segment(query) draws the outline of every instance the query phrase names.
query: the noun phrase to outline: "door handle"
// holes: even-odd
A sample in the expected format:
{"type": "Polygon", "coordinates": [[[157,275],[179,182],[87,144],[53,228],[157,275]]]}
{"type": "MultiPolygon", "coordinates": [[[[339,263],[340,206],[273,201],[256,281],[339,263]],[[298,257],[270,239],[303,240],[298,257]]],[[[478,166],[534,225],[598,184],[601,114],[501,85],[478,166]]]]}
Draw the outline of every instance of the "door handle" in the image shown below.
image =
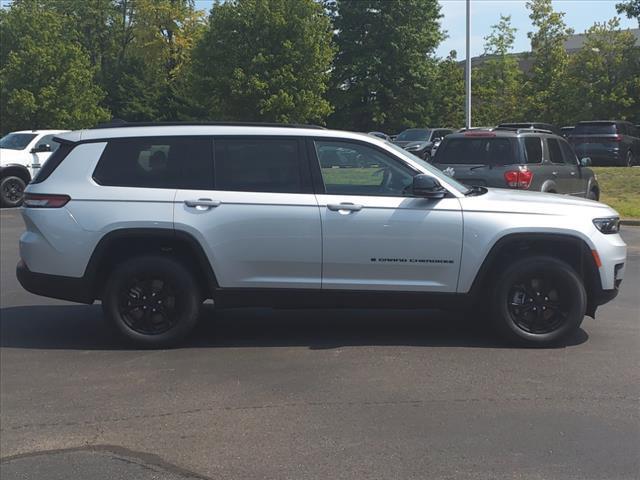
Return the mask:
{"type": "Polygon", "coordinates": [[[218,207],[221,203],[221,201],[209,199],[210,198],[202,198],[195,200],[184,200],[185,205],[189,207],[194,207],[198,209],[203,210],[218,207]]]}
{"type": "Polygon", "coordinates": [[[554,176],[557,176],[558,174],[558,172],[557,171],[553,171],[550,173],[554,176]]]}
{"type": "Polygon", "coordinates": [[[576,172],[573,172],[573,171],[569,173],[573,176],[577,175],[576,174],[576,172]]]}
{"type": "Polygon", "coordinates": [[[338,204],[327,204],[327,208],[332,211],[345,212],[351,212],[360,211],[363,207],[362,205],[350,203],[342,203],[338,204]]]}

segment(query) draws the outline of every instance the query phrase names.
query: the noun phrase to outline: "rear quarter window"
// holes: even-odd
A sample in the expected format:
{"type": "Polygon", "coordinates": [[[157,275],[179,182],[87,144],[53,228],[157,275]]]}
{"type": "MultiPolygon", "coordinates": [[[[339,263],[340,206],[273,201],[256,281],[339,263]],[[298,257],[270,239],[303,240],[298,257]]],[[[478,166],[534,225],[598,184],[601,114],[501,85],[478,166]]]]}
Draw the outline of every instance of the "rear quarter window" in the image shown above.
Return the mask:
{"type": "Polygon", "coordinates": [[[524,140],[526,163],[531,164],[538,164],[542,162],[543,151],[541,138],[537,137],[525,137],[524,140]]]}
{"type": "Polygon", "coordinates": [[[211,137],[143,137],[139,138],[117,139],[109,140],[93,174],[94,181],[104,186],[113,186],[151,188],[198,189],[204,190],[213,188],[213,143],[211,137]]]}

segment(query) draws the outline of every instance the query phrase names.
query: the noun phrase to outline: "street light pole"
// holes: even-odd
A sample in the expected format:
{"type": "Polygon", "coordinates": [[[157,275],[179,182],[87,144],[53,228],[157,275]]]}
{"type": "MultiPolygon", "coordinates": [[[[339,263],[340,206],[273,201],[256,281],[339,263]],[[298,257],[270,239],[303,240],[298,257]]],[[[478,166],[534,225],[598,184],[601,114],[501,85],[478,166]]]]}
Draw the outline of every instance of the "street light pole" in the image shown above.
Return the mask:
{"type": "Polygon", "coordinates": [[[470,4],[471,0],[466,0],[466,57],[465,80],[465,128],[471,128],[471,65],[470,42],[470,12],[471,6],[470,4]]]}

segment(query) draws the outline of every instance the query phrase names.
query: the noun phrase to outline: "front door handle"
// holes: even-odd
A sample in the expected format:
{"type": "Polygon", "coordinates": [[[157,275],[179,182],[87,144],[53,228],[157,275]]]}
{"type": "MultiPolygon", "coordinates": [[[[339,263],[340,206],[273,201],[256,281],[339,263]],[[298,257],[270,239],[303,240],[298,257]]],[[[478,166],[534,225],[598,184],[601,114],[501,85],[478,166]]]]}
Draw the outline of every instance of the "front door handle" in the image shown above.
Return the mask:
{"type": "Polygon", "coordinates": [[[332,211],[337,211],[341,213],[348,213],[362,210],[363,206],[358,204],[348,203],[341,203],[339,204],[327,204],[327,208],[332,211]]]}
{"type": "Polygon", "coordinates": [[[558,174],[558,172],[557,171],[553,171],[550,173],[554,176],[557,176],[558,174]]]}
{"type": "Polygon", "coordinates": [[[218,207],[221,203],[220,201],[207,198],[202,198],[195,200],[184,200],[185,205],[189,207],[194,207],[200,210],[206,210],[212,208],[218,207]]]}

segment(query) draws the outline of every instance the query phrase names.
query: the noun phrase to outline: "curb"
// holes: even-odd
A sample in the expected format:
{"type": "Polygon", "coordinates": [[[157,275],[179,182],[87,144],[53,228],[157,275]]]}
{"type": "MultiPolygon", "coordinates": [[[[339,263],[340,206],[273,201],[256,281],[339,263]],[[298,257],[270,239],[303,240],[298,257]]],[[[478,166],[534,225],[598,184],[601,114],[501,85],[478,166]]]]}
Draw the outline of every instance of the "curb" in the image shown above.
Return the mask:
{"type": "Polygon", "coordinates": [[[640,226],[640,219],[621,219],[620,221],[621,225],[628,226],[640,226]]]}

